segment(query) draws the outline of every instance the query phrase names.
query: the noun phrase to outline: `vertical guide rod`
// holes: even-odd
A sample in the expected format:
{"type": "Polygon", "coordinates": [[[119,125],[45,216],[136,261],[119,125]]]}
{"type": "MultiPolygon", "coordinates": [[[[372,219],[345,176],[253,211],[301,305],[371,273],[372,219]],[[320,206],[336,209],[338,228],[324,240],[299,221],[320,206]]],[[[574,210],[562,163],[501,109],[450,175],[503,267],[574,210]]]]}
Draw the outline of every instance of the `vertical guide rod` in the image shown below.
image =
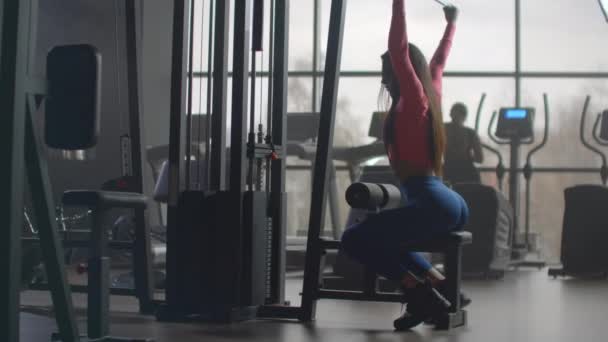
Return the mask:
{"type": "Polygon", "coordinates": [[[233,267],[233,271],[227,275],[228,279],[218,280],[231,287],[225,291],[233,294],[223,300],[236,308],[241,302],[242,255],[243,229],[243,196],[245,188],[245,175],[247,124],[248,85],[250,38],[250,8],[251,0],[242,0],[235,3],[234,28],[234,44],[233,67],[234,72],[232,94],[232,110],[230,180],[230,203],[232,216],[227,223],[227,229],[222,230],[221,236],[231,239],[234,243],[235,248],[224,252],[219,258],[224,258],[226,265],[233,267]]]}
{"type": "MultiPolygon", "coordinates": [[[[264,0],[253,0],[253,22],[251,48],[252,48],[251,65],[252,71],[251,69],[250,104],[250,120],[248,140],[250,149],[255,150],[256,139],[255,124],[255,116],[257,67],[257,53],[263,51],[264,2],[264,0]]],[[[255,156],[249,156],[249,163],[248,186],[249,190],[254,190],[254,180],[253,173],[255,156]]],[[[259,173],[256,177],[260,177],[259,173]]],[[[260,117],[262,114],[260,111],[260,117]]]]}
{"type": "Polygon", "coordinates": [[[269,49],[268,72],[268,90],[267,99],[268,103],[267,114],[267,124],[266,128],[267,132],[267,140],[272,138],[270,137],[272,130],[272,113],[273,99],[274,69],[274,54],[275,42],[274,44],[275,36],[275,21],[274,17],[276,12],[275,11],[275,0],[270,0],[270,18],[269,23],[270,27],[269,32],[269,49]]]}
{"type": "MultiPolygon", "coordinates": [[[[214,40],[213,37],[214,29],[213,31],[214,19],[213,21],[214,13],[214,0],[209,0],[209,6],[208,51],[207,83],[206,110],[206,119],[205,150],[204,149],[205,157],[205,170],[203,184],[203,189],[208,190],[209,188],[210,166],[210,159],[211,153],[210,149],[211,135],[211,108],[213,101],[211,96],[213,75],[212,71],[213,65],[214,46],[213,45],[214,40]]],[[[202,59],[202,39],[201,37],[201,61],[202,59]]],[[[204,6],[202,10],[202,16],[204,13],[204,6]]],[[[199,161],[201,158],[200,153],[199,155],[199,161]]]]}
{"type": "MultiPolygon", "coordinates": [[[[145,131],[145,124],[141,110],[139,87],[139,74],[138,41],[137,31],[136,0],[125,0],[126,38],[127,78],[129,125],[129,134],[131,138],[131,170],[135,180],[134,191],[144,195],[149,188],[143,167],[145,163],[145,136],[141,133],[145,131]]],[[[135,238],[134,268],[136,293],[139,303],[141,312],[150,313],[154,310],[153,306],[154,286],[150,237],[151,233],[146,209],[135,209],[135,238]]]]}
{"type": "Polygon", "coordinates": [[[315,113],[317,112],[318,104],[318,78],[317,74],[319,67],[319,57],[320,43],[319,39],[321,28],[321,22],[320,18],[321,8],[319,0],[314,0],[313,7],[314,12],[313,17],[313,57],[312,66],[313,70],[312,95],[312,112],[315,113]]]}
{"type": "Polygon", "coordinates": [[[166,261],[167,265],[166,290],[166,300],[169,307],[177,305],[179,296],[177,283],[178,279],[179,261],[174,244],[177,244],[178,216],[178,201],[183,188],[181,178],[184,162],[183,153],[185,144],[182,129],[185,125],[186,91],[187,87],[185,74],[187,70],[187,39],[189,4],[189,0],[176,0],[174,3],[173,24],[172,54],[171,85],[169,140],[169,196],[167,210],[167,250],[166,261]]]}
{"type": "Polygon", "coordinates": [[[215,11],[215,24],[214,35],[215,41],[213,69],[213,83],[211,139],[211,151],[205,151],[212,154],[209,165],[210,169],[210,179],[209,190],[224,190],[225,186],[226,156],[226,118],[227,98],[228,60],[229,38],[230,6],[230,1],[217,1],[215,11]]]}
{"type": "Polygon", "coordinates": [[[15,0],[1,0],[0,5],[0,111],[3,117],[3,123],[0,127],[0,152],[4,156],[5,162],[0,165],[0,188],[4,189],[0,194],[0,219],[6,235],[1,239],[0,258],[0,270],[4,276],[0,283],[0,341],[15,342],[19,340],[19,303],[21,251],[21,245],[20,241],[22,221],[24,182],[22,169],[25,165],[23,158],[24,153],[25,107],[25,49],[23,35],[24,21],[28,19],[24,15],[25,2],[15,0]]]}
{"type": "Polygon", "coordinates": [[[515,0],[515,65],[515,106],[517,107],[521,106],[521,84],[522,78],[521,71],[522,73],[521,62],[521,0],[515,0]]]}
{"type": "Polygon", "coordinates": [[[318,142],[315,163],[307,244],[301,315],[300,319],[304,321],[310,321],[314,319],[315,312],[317,291],[319,286],[321,255],[320,234],[322,230],[325,216],[325,209],[331,160],[337,98],[338,92],[343,40],[345,13],[347,0],[332,0],[327,49],[319,123],[318,142]]]}
{"type": "Polygon", "coordinates": [[[282,148],[281,159],[271,160],[271,181],[270,208],[272,215],[272,266],[270,303],[283,304],[285,297],[284,288],[285,276],[286,216],[284,199],[286,175],[286,165],[285,158],[287,135],[287,124],[286,120],[287,106],[288,72],[289,33],[290,11],[290,0],[276,0],[275,15],[270,19],[274,21],[274,42],[272,78],[272,101],[271,124],[268,129],[272,136],[272,143],[282,148]]]}
{"type": "MultiPolygon", "coordinates": [[[[267,115],[266,132],[265,143],[269,144],[273,142],[272,138],[273,120],[273,103],[274,69],[274,60],[275,20],[275,0],[270,0],[270,8],[269,23],[270,27],[269,32],[269,49],[268,72],[267,106],[267,115]]],[[[265,182],[266,192],[270,194],[271,188],[271,163],[270,158],[266,158],[266,163],[265,182]]]]}
{"type": "MultiPolygon", "coordinates": [[[[257,52],[253,49],[251,59],[251,73],[250,108],[249,127],[248,140],[248,144],[251,149],[255,149],[255,107],[256,85],[255,83],[256,79],[256,74],[257,70],[256,59],[257,52]]],[[[254,191],[254,179],[253,175],[254,161],[254,155],[249,156],[248,174],[247,185],[249,190],[254,191]]]]}
{"type": "MultiPolygon", "coordinates": [[[[79,334],[74,312],[71,294],[64,265],[64,254],[58,231],[55,209],[48,169],[46,151],[36,132],[34,125],[35,100],[33,95],[29,95],[27,101],[26,133],[25,156],[28,175],[32,192],[38,194],[32,198],[38,226],[44,263],[48,278],[48,283],[52,298],[59,334],[64,342],[79,341],[79,334]]],[[[13,274],[12,278],[20,279],[18,275],[13,274]]]]}
{"type": "Polygon", "coordinates": [[[192,144],[191,142],[192,138],[192,129],[193,93],[194,55],[194,28],[196,1],[194,0],[190,0],[190,17],[189,24],[188,47],[188,65],[187,69],[188,75],[187,100],[186,125],[186,138],[185,154],[186,158],[185,173],[185,189],[190,191],[191,184],[192,144]]]}

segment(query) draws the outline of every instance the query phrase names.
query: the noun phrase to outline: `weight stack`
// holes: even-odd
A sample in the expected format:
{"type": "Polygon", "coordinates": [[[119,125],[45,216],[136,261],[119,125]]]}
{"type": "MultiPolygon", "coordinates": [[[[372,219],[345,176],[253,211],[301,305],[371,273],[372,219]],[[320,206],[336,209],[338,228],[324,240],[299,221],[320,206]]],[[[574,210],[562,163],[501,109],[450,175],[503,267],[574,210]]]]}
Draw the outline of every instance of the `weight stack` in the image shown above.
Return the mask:
{"type": "Polygon", "coordinates": [[[257,192],[245,192],[242,197],[225,191],[216,193],[184,192],[180,198],[179,243],[177,251],[180,259],[178,275],[180,289],[179,294],[179,303],[183,313],[198,316],[204,321],[221,322],[227,323],[255,318],[258,306],[265,303],[268,285],[268,262],[271,250],[267,209],[267,194],[257,192]],[[242,220],[237,213],[233,212],[234,202],[242,198],[243,202],[242,220]]]}

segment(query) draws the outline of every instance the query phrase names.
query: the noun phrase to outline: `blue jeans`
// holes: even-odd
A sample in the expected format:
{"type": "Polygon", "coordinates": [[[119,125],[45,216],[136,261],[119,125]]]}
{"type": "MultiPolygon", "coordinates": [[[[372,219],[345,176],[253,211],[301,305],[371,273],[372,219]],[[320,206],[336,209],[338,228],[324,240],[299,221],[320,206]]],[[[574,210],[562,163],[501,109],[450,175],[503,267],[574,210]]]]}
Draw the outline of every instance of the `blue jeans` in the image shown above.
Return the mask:
{"type": "Polygon", "coordinates": [[[421,277],[433,266],[419,253],[404,251],[404,244],[414,242],[431,240],[435,237],[453,231],[462,229],[468,218],[469,213],[467,205],[461,196],[444,185],[438,177],[427,176],[423,177],[411,177],[402,186],[402,190],[407,199],[406,204],[401,208],[386,210],[369,216],[362,222],[349,227],[344,233],[342,237],[341,247],[349,256],[388,279],[400,281],[409,271],[421,277]]]}

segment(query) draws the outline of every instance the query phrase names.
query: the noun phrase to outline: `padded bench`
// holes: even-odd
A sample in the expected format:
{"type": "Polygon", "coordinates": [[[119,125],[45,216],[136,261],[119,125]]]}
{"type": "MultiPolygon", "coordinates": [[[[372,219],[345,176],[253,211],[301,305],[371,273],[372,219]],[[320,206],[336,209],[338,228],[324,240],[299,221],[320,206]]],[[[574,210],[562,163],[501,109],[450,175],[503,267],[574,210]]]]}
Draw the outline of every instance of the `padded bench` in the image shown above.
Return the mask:
{"type": "Polygon", "coordinates": [[[443,237],[437,238],[427,242],[404,245],[404,249],[409,251],[439,253],[444,254],[444,270],[447,283],[445,297],[452,305],[448,313],[441,317],[436,317],[436,328],[442,330],[447,330],[451,328],[466,325],[466,311],[462,310],[460,300],[462,272],[462,250],[464,245],[471,244],[473,240],[472,233],[465,231],[458,231],[450,233],[443,237]]]}
{"type": "MultiPolygon", "coordinates": [[[[472,233],[465,231],[454,231],[427,241],[414,242],[403,245],[403,251],[441,253],[444,257],[444,269],[447,285],[446,299],[451,303],[450,309],[441,317],[435,317],[434,321],[437,329],[442,330],[448,330],[452,328],[466,325],[466,311],[462,310],[460,300],[460,290],[461,286],[463,246],[472,243],[472,233]]],[[[388,209],[399,207],[403,203],[400,189],[392,184],[366,183],[359,182],[351,185],[346,192],[346,200],[353,209],[360,209],[375,213],[388,209]]],[[[316,299],[333,299],[394,302],[402,303],[405,299],[403,295],[393,292],[378,292],[379,276],[369,269],[364,267],[362,291],[339,290],[323,288],[323,280],[316,290],[316,299]]],[[[320,239],[320,246],[321,254],[325,255],[327,250],[339,250],[341,241],[337,240],[328,240],[320,239]]],[[[321,269],[323,269],[324,262],[322,257],[321,269]]]]}
{"type": "MultiPolygon", "coordinates": [[[[445,330],[466,325],[467,320],[466,311],[461,309],[460,298],[462,266],[461,262],[463,246],[472,243],[472,233],[465,231],[456,231],[432,240],[404,245],[404,251],[428,252],[444,254],[445,263],[444,268],[447,284],[447,290],[446,297],[452,305],[449,311],[442,317],[435,317],[436,329],[445,330]]],[[[378,275],[369,269],[365,269],[363,281],[363,291],[349,291],[319,288],[317,292],[317,299],[328,299],[389,302],[403,303],[404,297],[399,293],[378,292],[378,275]]],[[[327,240],[321,239],[321,247],[323,251],[340,249],[340,240],[327,240]]]]}

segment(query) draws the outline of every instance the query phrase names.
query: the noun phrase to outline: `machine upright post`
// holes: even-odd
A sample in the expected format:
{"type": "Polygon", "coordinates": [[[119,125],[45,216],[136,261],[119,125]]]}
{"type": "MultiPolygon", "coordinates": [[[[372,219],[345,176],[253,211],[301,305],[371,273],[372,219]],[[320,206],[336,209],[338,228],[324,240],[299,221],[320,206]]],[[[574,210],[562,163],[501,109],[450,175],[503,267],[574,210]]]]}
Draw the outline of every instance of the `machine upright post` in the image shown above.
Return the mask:
{"type": "Polygon", "coordinates": [[[288,58],[289,42],[290,0],[276,0],[274,23],[273,66],[272,77],[272,103],[271,124],[267,129],[271,129],[272,143],[276,146],[281,146],[282,155],[280,159],[271,161],[271,182],[270,205],[272,224],[272,261],[271,288],[269,300],[271,304],[282,304],[286,298],[284,289],[285,277],[286,216],[285,197],[286,163],[285,158],[287,135],[287,119],[288,58]]]}
{"type": "MultiPolygon", "coordinates": [[[[145,132],[145,128],[140,101],[139,85],[138,44],[135,0],[128,0],[125,2],[126,30],[127,83],[128,94],[129,132],[131,144],[132,175],[135,183],[132,191],[143,194],[148,190],[144,169],[145,157],[143,151],[145,144],[145,137],[141,132],[145,132]]],[[[139,301],[140,313],[152,313],[154,309],[153,305],[154,285],[150,237],[151,233],[146,209],[134,209],[135,215],[135,247],[133,264],[136,295],[139,301]]]]}
{"type": "Polygon", "coordinates": [[[327,195],[334,130],[336,108],[343,41],[344,25],[347,0],[333,0],[331,7],[324,80],[321,103],[317,149],[313,179],[313,190],[312,194],[306,254],[305,269],[300,320],[305,321],[314,320],[319,279],[321,272],[320,268],[322,257],[322,250],[320,235],[324,224],[326,199],[327,195]]]}
{"type": "Polygon", "coordinates": [[[226,251],[224,255],[224,263],[233,267],[220,282],[233,287],[229,289],[231,305],[235,307],[240,306],[241,294],[240,282],[242,274],[242,258],[244,219],[243,221],[244,207],[243,198],[245,187],[245,178],[247,129],[248,78],[249,70],[250,28],[250,19],[249,15],[251,0],[244,0],[235,2],[234,33],[233,80],[232,99],[232,119],[230,177],[230,185],[229,189],[231,212],[227,225],[228,232],[222,232],[222,234],[229,234],[235,250],[226,251]]]}
{"type": "Polygon", "coordinates": [[[189,28],[188,21],[190,0],[175,0],[174,3],[173,24],[171,84],[169,139],[169,196],[167,208],[167,245],[166,266],[167,270],[166,285],[166,301],[170,311],[176,311],[180,298],[178,279],[180,265],[175,244],[178,242],[178,201],[183,189],[182,178],[183,173],[185,140],[182,132],[185,125],[186,91],[186,79],[185,74],[187,63],[187,56],[188,38],[186,33],[189,28]]]}
{"type": "Polygon", "coordinates": [[[513,213],[515,218],[513,230],[513,242],[515,246],[518,242],[517,240],[519,231],[519,223],[518,219],[520,210],[519,205],[519,179],[520,149],[521,143],[519,138],[513,138],[510,143],[510,154],[509,177],[509,200],[513,208],[513,213]]]}
{"type": "Polygon", "coordinates": [[[213,90],[211,124],[211,151],[206,151],[207,154],[211,153],[210,162],[210,177],[209,190],[217,191],[224,190],[226,178],[226,125],[227,117],[226,113],[227,107],[227,90],[228,68],[230,2],[231,1],[216,1],[215,16],[215,46],[213,52],[213,90]]]}
{"type": "Polygon", "coordinates": [[[74,312],[71,294],[64,265],[64,255],[58,232],[55,214],[55,207],[52,194],[45,151],[35,129],[33,116],[36,106],[32,95],[28,95],[26,112],[25,157],[27,164],[28,177],[32,191],[40,195],[33,197],[34,210],[36,214],[43,258],[45,262],[45,268],[48,275],[48,283],[53,302],[59,333],[63,342],[71,342],[79,340],[78,326],[74,318],[74,312]]]}
{"type": "Polygon", "coordinates": [[[0,152],[5,161],[0,167],[0,186],[3,190],[0,194],[0,219],[6,233],[0,240],[2,244],[0,262],[0,269],[4,276],[0,285],[0,341],[15,342],[19,340],[19,304],[21,249],[20,239],[21,235],[23,203],[24,181],[23,170],[24,166],[25,108],[25,85],[29,6],[29,1],[3,0],[0,4],[0,112],[3,116],[3,123],[0,127],[0,152]]]}

